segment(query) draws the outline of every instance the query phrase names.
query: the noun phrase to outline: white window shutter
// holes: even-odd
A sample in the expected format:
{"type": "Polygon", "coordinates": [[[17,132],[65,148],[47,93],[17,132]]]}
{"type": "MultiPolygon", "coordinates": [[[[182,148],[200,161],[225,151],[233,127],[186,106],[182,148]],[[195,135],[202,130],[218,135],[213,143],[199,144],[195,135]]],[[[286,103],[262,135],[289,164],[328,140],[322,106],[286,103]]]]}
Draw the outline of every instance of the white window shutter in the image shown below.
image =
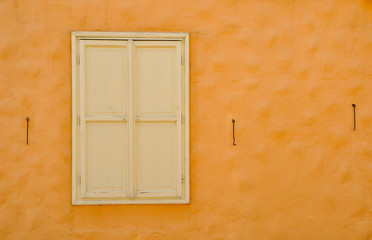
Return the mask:
{"type": "Polygon", "coordinates": [[[127,115],[128,109],[128,83],[127,66],[128,52],[126,47],[127,41],[83,40],[80,43],[80,96],[79,100],[80,126],[80,134],[81,184],[81,198],[128,197],[129,187],[128,132],[127,115]]]}
{"type": "Polygon", "coordinates": [[[133,49],[133,63],[135,115],[134,168],[134,193],[136,197],[178,197],[182,195],[182,145],[181,117],[182,113],[181,98],[181,46],[179,41],[135,41],[133,49]]]}

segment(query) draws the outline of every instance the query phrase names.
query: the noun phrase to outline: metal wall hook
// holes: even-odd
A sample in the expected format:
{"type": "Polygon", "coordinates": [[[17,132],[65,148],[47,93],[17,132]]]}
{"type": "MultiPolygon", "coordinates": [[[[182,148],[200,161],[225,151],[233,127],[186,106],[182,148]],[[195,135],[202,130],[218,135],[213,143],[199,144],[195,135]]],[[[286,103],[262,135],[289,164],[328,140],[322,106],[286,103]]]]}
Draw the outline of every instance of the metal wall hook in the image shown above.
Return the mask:
{"type": "Polygon", "coordinates": [[[29,129],[29,122],[30,118],[28,117],[26,117],[27,124],[26,139],[26,143],[28,146],[29,142],[29,133],[28,135],[29,129]]]}
{"type": "Polygon", "coordinates": [[[232,119],[233,129],[233,144],[234,146],[238,144],[235,143],[235,119],[232,119]]]}
{"type": "Polygon", "coordinates": [[[354,132],[356,129],[356,104],[352,104],[354,113],[354,132]]]}

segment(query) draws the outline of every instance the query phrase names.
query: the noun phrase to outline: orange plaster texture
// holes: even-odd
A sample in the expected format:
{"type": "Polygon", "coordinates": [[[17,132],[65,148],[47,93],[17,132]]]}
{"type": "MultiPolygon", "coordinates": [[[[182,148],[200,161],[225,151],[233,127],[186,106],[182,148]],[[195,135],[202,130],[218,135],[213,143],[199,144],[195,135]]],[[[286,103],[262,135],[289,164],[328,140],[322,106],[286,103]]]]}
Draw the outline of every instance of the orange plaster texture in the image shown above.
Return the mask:
{"type": "Polygon", "coordinates": [[[99,239],[170,240],[210,239],[237,240],[308,240],[372,240],[372,0],[150,0],[0,0],[0,7],[0,211],[0,240],[41,239],[91,240],[99,239]],[[191,180],[191,205],[147,205],[71,206],[71,65],[70,32],[74,31],[125,31],[190,32],[191,180]],[[357,130],[353,132],[353,119],[352,102],[357,105],[357,130]],[[26,145],[26,116],[30,117],[30,145],[26,145]],[[236,119],[236,146],[232,146],[232,118],[236,119]]]}

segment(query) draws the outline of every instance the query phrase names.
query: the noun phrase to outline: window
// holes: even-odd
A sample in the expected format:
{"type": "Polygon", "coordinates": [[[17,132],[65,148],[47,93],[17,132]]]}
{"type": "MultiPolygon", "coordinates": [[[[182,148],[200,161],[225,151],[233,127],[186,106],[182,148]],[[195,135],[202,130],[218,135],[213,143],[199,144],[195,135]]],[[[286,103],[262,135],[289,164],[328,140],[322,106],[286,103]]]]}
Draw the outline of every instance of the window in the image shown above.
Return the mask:
{"type": "Polygon", "coordinates": [[[144,204],[189,203],[189,126],[188,33],[130,33],[108,32],[72,32],[72,204],[77,205],[102,204],[144,204]]]}

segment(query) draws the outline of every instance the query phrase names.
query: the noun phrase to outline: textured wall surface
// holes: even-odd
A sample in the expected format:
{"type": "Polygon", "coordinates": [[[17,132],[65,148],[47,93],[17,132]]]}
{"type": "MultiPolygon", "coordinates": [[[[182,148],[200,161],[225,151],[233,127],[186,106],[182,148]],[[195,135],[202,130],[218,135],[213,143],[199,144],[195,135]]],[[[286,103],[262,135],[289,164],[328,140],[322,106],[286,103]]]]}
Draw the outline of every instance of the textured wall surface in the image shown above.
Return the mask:
{"type": "Polygon", "coordinates": [[[90,239],[180,240],[193,239],[256,240],[329,239],[372,240],[372,0],[105,0],[0,0],[0,236],[1,240],[36,239],[90,239]],[[72,30],[89,31],[127,31],[190,32],[191,180],[191,205],[161,205],[71,206],[71,105],[70,34],[72,30]],[[357,104],[357,130],[353,131],[352,103],[357,104]],[[26,116],[30,116],[30,145],[26,145],[26,116]],[[236,119],[236,146],[232,146],[232,118],[236,119]]]}

